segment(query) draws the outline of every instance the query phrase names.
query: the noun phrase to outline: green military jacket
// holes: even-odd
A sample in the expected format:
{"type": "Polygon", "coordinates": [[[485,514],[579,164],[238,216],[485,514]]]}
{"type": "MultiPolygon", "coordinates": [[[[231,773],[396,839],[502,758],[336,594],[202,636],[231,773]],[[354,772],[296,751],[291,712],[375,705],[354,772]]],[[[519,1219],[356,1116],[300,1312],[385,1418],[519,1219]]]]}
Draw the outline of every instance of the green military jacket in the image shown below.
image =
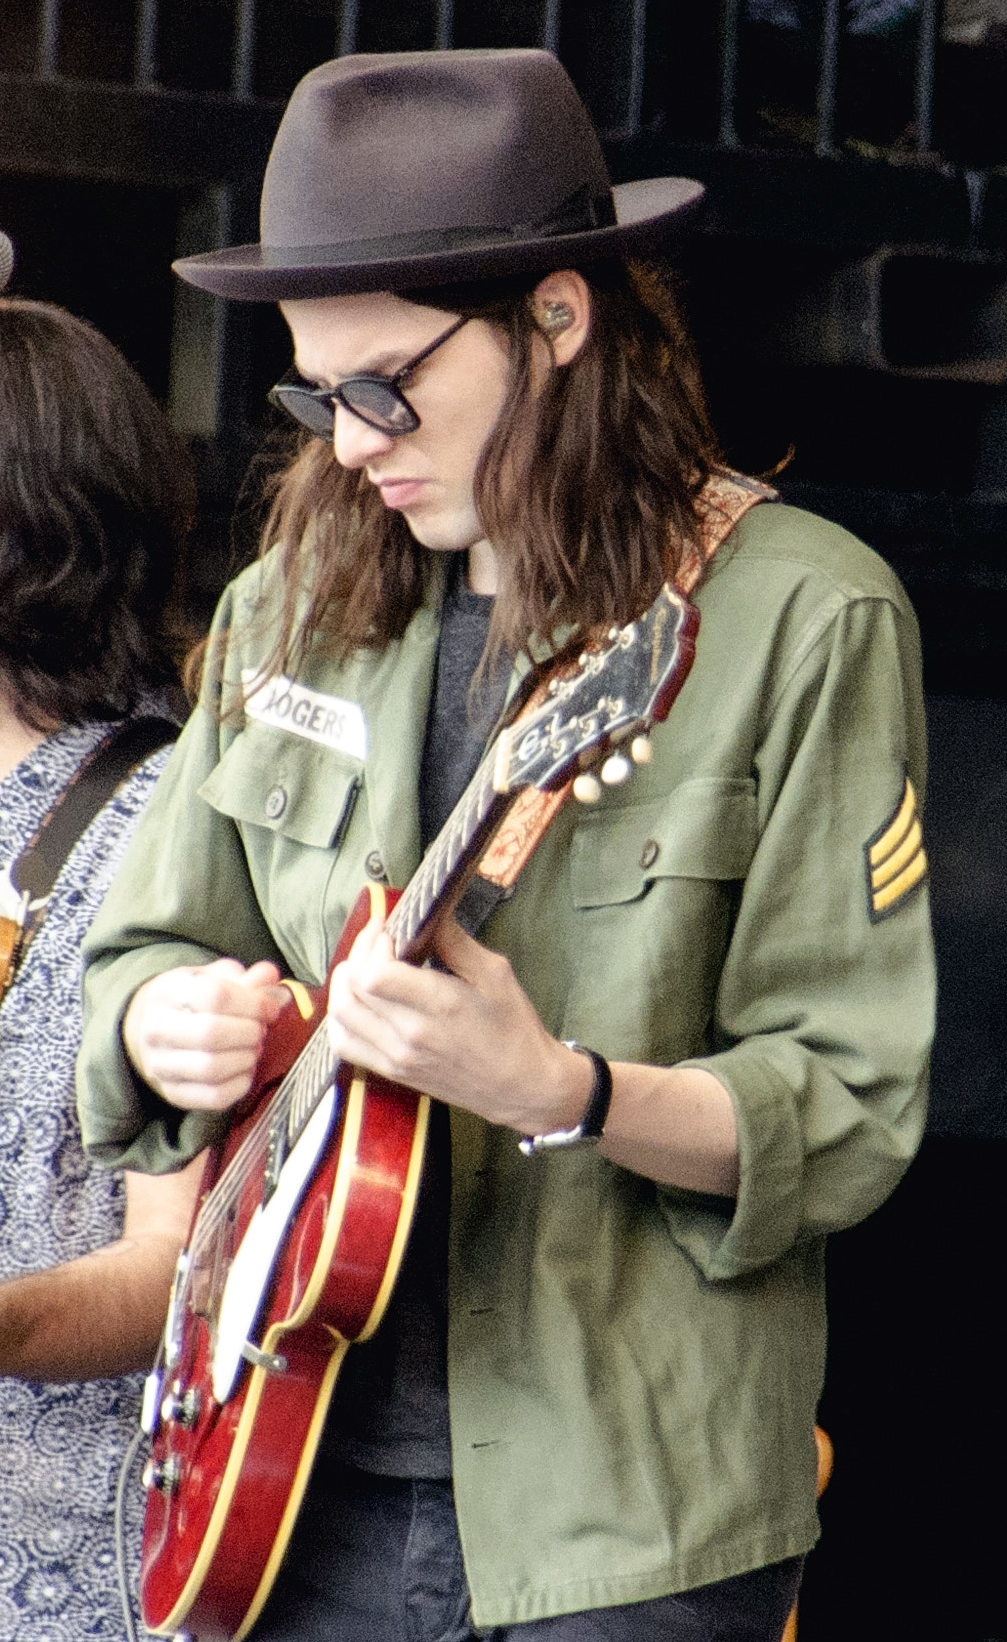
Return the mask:
{"type": "MultiPolygon", "coordinates": [[[[522,1158],[513,1133],[452,1110],[449,1393],[458,1516],[476,1623],[485,1627],[648,1598],[732,1575],[808,1549],[816,1537],[814,1421],[825,1350],[823,1237],[871,1212],[899,1180],[920,1136],[935,990],[917,806],[923,791],[925,753],[917,631],[907,600],[883,562],[842,530],[787,507],[765,504],[748,513],[721,548],[696,599],[703,612],[695,666],[667,722],[653,732],[654,760],[591,809],[569,803],[482,937],[507,955],[549,1030],[622,1060],[706,1066],[730,1092],[737,1113],[741,1183],[736,1203],[659,1186],[587,1150],[522,1158]]],[[[265,687],[235,724],[198,709],[183,734],[88,943],[88,1020],[80,1066],[81,1117],[86,1145],[104,1161],[155,1171],[173,1168],[211,1138],[215,1118],[171,1115],[130,1073],[117,1027],[132,991],[154,972],[226,953],[247,962],[268,956],[311,983],[324,978],[344,917],[375,858],[398,886],[418,865],[417,779],[438,633],[439,579],[401,640],[340,667],[316,652],[293,684],[265,687]]],[[[216,628],[230,633],[225,678],[252,677],[264,652],[275,564],[244,573],[224,597],[216,628]]]]}

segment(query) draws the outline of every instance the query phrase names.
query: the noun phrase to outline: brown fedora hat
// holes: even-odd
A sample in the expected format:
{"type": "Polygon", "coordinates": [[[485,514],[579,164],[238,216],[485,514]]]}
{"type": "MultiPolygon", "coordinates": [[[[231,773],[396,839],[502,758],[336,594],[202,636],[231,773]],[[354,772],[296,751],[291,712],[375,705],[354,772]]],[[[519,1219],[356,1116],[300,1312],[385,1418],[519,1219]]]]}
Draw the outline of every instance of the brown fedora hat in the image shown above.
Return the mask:
{"type": "Polygon", "coordinates": [[[458,50],[349,56],[322,64],[300,81],[285,111],[267,165],[261,200],[261,243],[181,259],[173,266],[182,279],[224,297],[266,301],[427,286],[486,276],[534,271],[657,249],[692,213],[704,193],[700,182],[673,176],[611,187],[600,145],[583,104],[558,59],[541,50],[458,50]]]}

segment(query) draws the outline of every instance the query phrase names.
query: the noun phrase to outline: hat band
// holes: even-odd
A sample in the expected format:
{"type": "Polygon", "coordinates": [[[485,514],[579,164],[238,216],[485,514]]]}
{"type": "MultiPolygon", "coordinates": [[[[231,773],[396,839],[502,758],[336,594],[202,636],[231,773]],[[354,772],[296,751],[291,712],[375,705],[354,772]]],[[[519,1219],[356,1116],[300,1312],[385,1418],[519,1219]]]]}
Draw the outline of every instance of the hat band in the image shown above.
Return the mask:
{"type": "Polygon", "coordinates": [[[323,266],[374,262],[499,244],[508,241],[519,243],[617,225],[617,218],[611,193],[592,197],[585,184],[544,218],[525,223],[476,227],[461,226],[310,246],[276,246],[263,244],[261,248],[261,266],[279,268],[323,266]]]}

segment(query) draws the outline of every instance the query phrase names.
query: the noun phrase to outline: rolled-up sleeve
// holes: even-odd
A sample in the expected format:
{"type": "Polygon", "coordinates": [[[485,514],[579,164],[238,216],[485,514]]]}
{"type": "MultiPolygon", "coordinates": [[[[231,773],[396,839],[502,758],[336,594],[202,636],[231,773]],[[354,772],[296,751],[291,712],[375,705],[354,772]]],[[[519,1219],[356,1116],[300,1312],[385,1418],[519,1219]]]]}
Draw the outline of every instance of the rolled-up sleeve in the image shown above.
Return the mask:
{"type": "Polygon", "coordinates": [[[740,1190],[733,1210],[670,1190],[661,1197],[672,1234],[712,1281],[735,1278],[772,1262],[795,1243],[855,1223],[883,1201],[908,1165],[921,1136],[935,996],[921,813],[925,775],[918,639],[910,612],[887,598],[861,598],[846,603],[799,661],[765,714],[766,729],[755,757],[760,815],[759,841],[744,885],[715,1001],[711,1053],[685,1063],[710,1070],[733,1097],[740,1149],[740,1190]]]}
{"type": "MultiPolygon", "coordinates": [[[[181,1113],[160,1100],[134,1072],[122,1045],[121,1024],[136,988],[154,976],[179,966],[203,964],[225,954],[248,964],[264,958],[282,961],[252,889],[240,834],[231,820],[197,797],[200,786],[220,759],[222,747],[233,734],[211,703],[198,706],[186,726],[134,836],[118,874],[84,944],[85,1019],[77,1071],[77,1097],[84,1144],[90,1154],[111,1165],[158,1173],[178,1168],[224,1132],[226,1118],[202,1112],[181,1113]]],[[[228,631],[233,615],[230,595],[224,595],[211,642],[228,631]]]]}

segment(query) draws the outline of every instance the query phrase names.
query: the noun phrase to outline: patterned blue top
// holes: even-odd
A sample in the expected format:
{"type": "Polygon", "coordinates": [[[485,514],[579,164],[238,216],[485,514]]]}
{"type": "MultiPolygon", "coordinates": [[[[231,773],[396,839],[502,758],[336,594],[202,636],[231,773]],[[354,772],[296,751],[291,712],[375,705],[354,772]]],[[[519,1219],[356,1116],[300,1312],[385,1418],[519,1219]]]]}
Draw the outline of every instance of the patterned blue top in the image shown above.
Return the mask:
{"type": "MultiPolygon", "coordinates": [[[[121,1230],[124,1195],[121,1176],[94,1166],[83,1156],[74,1100],[73,1070],[81,1029],[79,949],[169,752],[160,749],[127,779],[77,843],[57,881],[46,917],[0,1010],[0,1280],[60,1264],[116,1240],[121,1230]]],[[[124,1636],[116,1579],[113,1537],[114,1494],[120,1461],[138,1423],[142,1375],[50,1386],[0,1376],[0,1642],[104,1642],[124,1636]]],[[[72,774],[110,727],[96,722],[61,730],[38,747],[0,782],[0,871],[19,854],[72,774]]],[[[130,1516],[131,1557],[138,1558],[138,1489],[130,1516]]],[[[163,701],[144,702],[139,710],[164,712],[163,701]]]]}

